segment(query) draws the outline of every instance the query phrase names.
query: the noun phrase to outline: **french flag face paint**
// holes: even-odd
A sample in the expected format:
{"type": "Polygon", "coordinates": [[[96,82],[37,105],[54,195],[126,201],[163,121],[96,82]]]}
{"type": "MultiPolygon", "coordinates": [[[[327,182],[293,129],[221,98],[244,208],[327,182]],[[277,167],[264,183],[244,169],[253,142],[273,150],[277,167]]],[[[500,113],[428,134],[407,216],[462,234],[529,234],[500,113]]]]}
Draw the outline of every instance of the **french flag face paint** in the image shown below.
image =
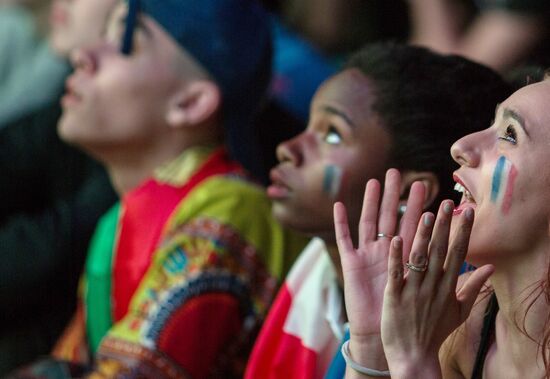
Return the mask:
{"type": "Polygon", "coordinates": [[[491,189],[491,202],[499,205],[503,214],[507,214],[512,205],[512,199],[514,188],[514,183],[517,176],[517,170],[513,164],[502,155],[498,160],[494,170],[491,189]]]}
{"type": "Polygon", "coordinates": [[[323,192],[328,194],[331,198],[335,198],[339,192],[341,187],[343,172],[341,168],[333,165],[330,165],[325,167],[323,182],[323,192]]]}

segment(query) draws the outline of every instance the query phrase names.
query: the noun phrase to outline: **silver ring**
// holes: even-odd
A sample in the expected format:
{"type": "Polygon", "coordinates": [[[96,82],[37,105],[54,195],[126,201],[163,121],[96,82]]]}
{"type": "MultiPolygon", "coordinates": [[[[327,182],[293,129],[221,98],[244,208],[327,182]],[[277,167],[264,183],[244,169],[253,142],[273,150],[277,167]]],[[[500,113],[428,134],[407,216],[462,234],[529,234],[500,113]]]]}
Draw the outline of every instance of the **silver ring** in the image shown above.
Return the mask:
{"type": "Polygon", "coordinates": [[[427,264],[422,266],[418,266],[408,262],[404,265],[409,269],[416,272],[423,272],[427,270],[427,264]]]}
{"type": "Polygon", "coordinates": [[[395,236],[394,235],[382,233],[377,233],[376,237],[379,238],[386,238],[391,239],[395,236]]]}

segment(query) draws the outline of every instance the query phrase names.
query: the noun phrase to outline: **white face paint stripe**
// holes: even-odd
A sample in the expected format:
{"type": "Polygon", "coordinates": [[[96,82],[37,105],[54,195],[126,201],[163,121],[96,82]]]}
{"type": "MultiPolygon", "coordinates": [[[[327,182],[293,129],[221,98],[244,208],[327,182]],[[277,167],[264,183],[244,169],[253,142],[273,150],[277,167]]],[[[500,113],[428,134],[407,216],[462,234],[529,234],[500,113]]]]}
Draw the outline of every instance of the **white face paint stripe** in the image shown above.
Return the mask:
{"type": "Polygon", "coordinates": [[[500,205],[503,213],[507,213],[511,205],[511,201],[515,179],[517,175],[517,170],[511,162],[502,155],[498,160],[494,169],[493,178],[491,189],[491,202],[500,205]]]}

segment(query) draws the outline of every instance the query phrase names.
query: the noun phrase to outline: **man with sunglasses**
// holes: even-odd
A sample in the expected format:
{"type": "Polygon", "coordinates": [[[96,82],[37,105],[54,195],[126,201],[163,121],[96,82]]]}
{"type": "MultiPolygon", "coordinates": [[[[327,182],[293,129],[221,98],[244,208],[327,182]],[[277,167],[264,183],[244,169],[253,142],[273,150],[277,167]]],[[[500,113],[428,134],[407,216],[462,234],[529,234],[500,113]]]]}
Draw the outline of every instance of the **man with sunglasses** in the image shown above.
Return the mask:
{"type": "Polygon", "coordinates": [[[82,303],[54,351],[54,357],[72,362],[68,365],[45,363],[30,368],[27,374],[46,376],[55,370],[74,375],[75,363],[82,363],[78,370],[103,376],[207,378],[212,377],[240,377],[259,322],[264,316],[278,282],[303,244],[302,239],[285,232],[272,218],[269,203],[262,188],[250,182],[244,169],[233,158],[239,159],[253,172],[259,167],[254,158],[258,150],[253,138],[252,119],[269,80],[270,62],[270,38],[265,15],[253,0],[130,0],[113,9],[102,44],[73,53],[74,74],[67,80],[67,92],[62,101],[64,112],[57,128],[63,139],[82,148],[104,164],[121,201],[101,219],[92,242],[82,283],[82,303]]]}

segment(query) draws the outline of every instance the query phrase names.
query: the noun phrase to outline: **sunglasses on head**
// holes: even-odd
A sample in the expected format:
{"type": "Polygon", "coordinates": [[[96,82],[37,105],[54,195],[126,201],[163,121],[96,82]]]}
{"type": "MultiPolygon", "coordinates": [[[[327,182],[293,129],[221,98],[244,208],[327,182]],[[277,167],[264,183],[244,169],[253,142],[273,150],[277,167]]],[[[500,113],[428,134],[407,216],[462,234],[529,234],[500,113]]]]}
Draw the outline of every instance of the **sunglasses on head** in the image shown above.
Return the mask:
{"type": "Polygon", "coordinates": [[[128,13],[126,19],[126,26],[121,46],[121,53],[125,55],[131,55],[133,48],[133,36],[137,21],[137,17],[139,12],[140,4],[140,0],[128,0],[128,13]]]}

